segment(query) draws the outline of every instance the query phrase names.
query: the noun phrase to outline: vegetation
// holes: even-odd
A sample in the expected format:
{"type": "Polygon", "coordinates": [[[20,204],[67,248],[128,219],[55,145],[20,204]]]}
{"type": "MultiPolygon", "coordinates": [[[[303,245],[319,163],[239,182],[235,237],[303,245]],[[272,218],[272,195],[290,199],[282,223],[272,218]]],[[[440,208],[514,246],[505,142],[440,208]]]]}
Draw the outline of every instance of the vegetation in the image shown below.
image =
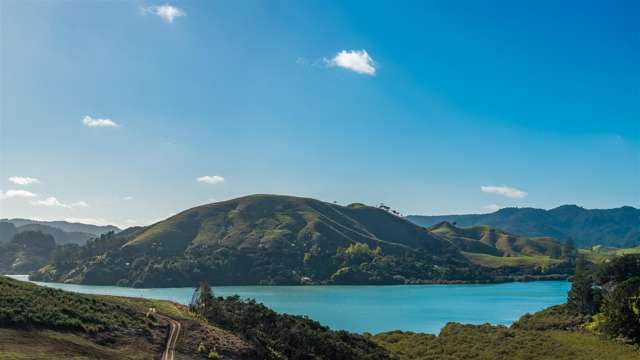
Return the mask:
{"type": "Polygon", "coordinates": [[[41,267],[50,262],[53,253],[56,245],[53,237],[38,231],[25,231],[14,234],[10,241],[0,245],[0,273],[11,274],[22,274],[31,272],[41,267]]]}
{"type": "Polygon", "coordinates": [[[385,210],[357,204],[344,207],[311,199],[270,195],[256,195],[193,208],[146,228],[133,228],[117,233],[104,234],[81,247],[66,247],[59,249],[52,263],[33,274],[35,280],[144,287],[192,286],[202,282],[218,285],[269,284],[396,284],[506,281],[525,278],[564,278],[573,271],[573,265],[561,258],[561,246],[554,239],[518,237],[492,228],[459,229],[449,224],[436,228],[427,229],[417,226],[385,210]],[[482,255],[517,258],[492,265],[482,255]]]}
{"type": "Polygon", "coordinates": [[[144,328],[149,325],[149,321],[144,315],[134,309],[115,302],[110,302],[95,296],[75,294],[56,289],[38,286],[0,276],[0,326],[30,327],[91,332],[97,332],[116,329],[121,327],[132,328],[144,328]]]}
{"type": "Polygon", "coordinates": [[[588,261],[596,264],[608,262],[614,258],[620,257],[624,255],[633,254],[640,254],[640,246],[629,248],[618,248],[608,247],[600,245],[596,245],[588,249],[582,249],[578,250],[579,255],[584,256],[588,261]]]}
{"type": "Polygon", "coordinates": [[[205,316],[210,323],[232,332],[240,334],[255,345],[260,359],[287,359],[291,360],[314,359],[340,360],[357,359],[390,359],[387,352],[365,337],[343,331],[333,331],[317,322],[301,316],[295,316],[284,314],[278,314],[253,300],[243,301],[238,296],[226,297],[213,297],[209,286],[203,283],[196,292],[191,307],[194,311],[198,312],[205,307],[203,301],[207,303],[211,302],[207,309],[205,316]]]}
{"type": "Polygon", "coordinates": [[[466,325],[450,323],[443,328],[438,336],[430,334],[403,332],[397,331],[377,334],[370,339],[389,350],[397,360],[449,360],[466,359],[489,360],[501,359],[518,360],[582,360],[607,359],[626,360],[638,359],[640,352],[636,346],[627,345],[586,332],[576,331],[549,330],[545,331],[523,330],[500,326],[482,325],[466,325]]]}
{"type": "Polygon", "coordinates": [[[75,223],[70,223],[62,221],[55,221],[51,222],[22,219],[2,219],[0,222],[0,244],[7,242],[16,234],[28,231],[38,231],[53,237],[57,244],[84,244],[88,240],[101,234],[111,231],[118,231],[118,228],[111,226],[99,226],[75,223]]]}
{"type": "Polygon", "coordinates": [[[592,315],[596,313],[600,304],[600,291],[593,286],[594,280],[592,274],[587,268],[587,264],[585,259],[581,257],[577,262],[575,275],[573,278],[572,286],[568,294],[567,305],[569,309],[575,313],[587,315],[592,315]]]}
{"type": "Polygon", "coordinates": [[[584,261],[578,261],[576,274],[569,294],[567,304],[568,309],[577,314],[583,315],[591,318],[591,323],[586,325],[589,329],[602,332],[614,337],[619,337],[635,343],[640,342],[640,254],[632,254],[623,256],[602,264],[596,269],[588,269],[584,261]]]}
{"type": "Polygon", "coordinates": [[[165,321],[153,316],[146,316],[143,309],[114,297],[83,295],[35,285],[0,276],[0,354],[11,353],[14,358],[32,358],[43,359],[84,357],[89,359],[150,359],[163,348],[167,327],[165,321]]]}
{"type": "Polygon", "coordinates": [[[588,248],[594,245],[600,244],[611,247],[631,247],[640,245],[640,209],[627,206],[618,208],[602,210],[598,209],[589,210],[573,205],[565,205],[549,210],[526,208],[505,208],[489,214],[437,216],[408,216],[407,219],[421,226],[430,226],[445,221],[458,224],[456,226],[467,227],[481,225],[486,225],[499,228],[511,233],[521,235],[551,237],[558,239],[572,238],[576,248],[588,248]]]}
{"type": "Polygon", "coordinates": [[[539,331],[550,330],[577,330],[587,322],[589,318],[569,309],[565,303],[547,308],[532,315],[528,314],[523,315],[519,320],[512,325],[513,329],[528,330],[535,330],[539,331]]]}

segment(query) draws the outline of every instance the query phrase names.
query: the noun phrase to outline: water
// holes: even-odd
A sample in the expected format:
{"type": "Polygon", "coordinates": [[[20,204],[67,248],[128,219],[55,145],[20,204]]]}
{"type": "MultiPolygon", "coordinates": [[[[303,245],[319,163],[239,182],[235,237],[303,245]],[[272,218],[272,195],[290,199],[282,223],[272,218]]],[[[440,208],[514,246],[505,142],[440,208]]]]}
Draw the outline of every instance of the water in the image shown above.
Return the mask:
{"type": "MultiPolygon", "coordinates": [[[[253,298],[278,312],[308,316],[334,329],[342,329],[359,333],[366,332],[374,333],[393,330],[436,333],[448,322],[479,324],[509,325],[527,312],[531,313],[549,306],[565,302],[570,285],[567,281],[539,281],[496,284],[369,286],[238,286],[214,287],[215,294],[221,296],[237,294],[244,298],[253,298]]],[[[101,294],[170,300],[185,304],[190,301],[193,288],[164,288],[138,289],[109,286],[95,286],[36,282],[41,285],[88,294],[101,294]]],[[[26,276],[14,276],[25,281],[26,276]]]]}

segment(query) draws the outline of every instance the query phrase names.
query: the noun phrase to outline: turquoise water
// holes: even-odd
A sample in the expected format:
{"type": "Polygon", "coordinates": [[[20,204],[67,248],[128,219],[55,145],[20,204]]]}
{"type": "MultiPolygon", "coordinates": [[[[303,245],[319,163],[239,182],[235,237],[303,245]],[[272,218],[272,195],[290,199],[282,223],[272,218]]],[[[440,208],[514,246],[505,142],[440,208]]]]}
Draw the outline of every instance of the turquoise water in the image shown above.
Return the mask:
{"type": "MultiPolygon", "coordinates": [[[[253,298],[278,312],[308,316],[334,329],[342,329],[360,333],[365,332],[375,333],[384,331],[397,330],[436,333],[448,322],[455,322],[477,324],[488,323],[507,326],[527,312],[531,313],[552,305],[563,303],[570,285],[567,281],[541,281],[497,284],[439,285],[375,286],[246,286],[214,287],[214,294],[224,296],[237,294],[244,298],[253,298]]],[[[170,288],[138,289],[108,286],[96,286],[50,283],[36,283],[42,285],[82,293],[115,295],[170,300],[185,304],[190,301],[193,288],[170,288]]]]}

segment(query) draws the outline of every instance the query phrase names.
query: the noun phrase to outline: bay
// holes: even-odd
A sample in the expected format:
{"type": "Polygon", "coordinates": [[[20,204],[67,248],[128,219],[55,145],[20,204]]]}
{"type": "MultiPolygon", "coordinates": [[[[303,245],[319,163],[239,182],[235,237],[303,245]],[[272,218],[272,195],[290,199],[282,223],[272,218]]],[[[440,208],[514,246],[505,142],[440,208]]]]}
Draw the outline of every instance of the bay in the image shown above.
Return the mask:
{"type": "MultiPolygon", "coordinates": [[[[214,287],[214,293],[218,296],[238,295],[246,299],[252,298],[278,312],[306,316],[332,328],[361,333],[366,332],[374,333],[393,330],[436,333],[448,322],[476,324],[489,323],[495,325],[509,325],[526,313],[531,313],[552,305],[564,303],[571,283],[564,281],[539,281],[535,282],[517,282],[497,284],[429,285],[359,286],[236,286],[214,287]]],[[[194,288],[162,288],[140,289],[118,287],[35,282],[40,285],[81,293],[123,296],[168,300],[188,305],[194,288]]],[[[26,276],[12,276],[22,280],[27,280],[26,276]]]]}

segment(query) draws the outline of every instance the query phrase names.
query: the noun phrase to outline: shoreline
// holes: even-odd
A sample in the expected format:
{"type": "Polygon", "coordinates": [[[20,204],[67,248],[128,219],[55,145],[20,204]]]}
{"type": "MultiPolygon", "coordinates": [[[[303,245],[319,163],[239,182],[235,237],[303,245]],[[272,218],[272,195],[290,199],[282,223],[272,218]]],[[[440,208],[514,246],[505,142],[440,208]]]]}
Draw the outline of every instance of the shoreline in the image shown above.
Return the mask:
{"type": "MultiPolygon", "coordinates": [[[[240,284],[220,284],[210,283],[209,285],[213,287],[312,287],[360,287],[383,286],[391,287],[396,286],[442,285],[484,285],[514,283],[520,283],[544,281],[568,281],[572,275],[562,275],[534,276],[524,275],[522,276],[502,279],[467,281],[462,280],[444,281],[418,281],[403,283],[365,283],[343,284],[321,283],[275,284],[250,284],[246,283],[240,284]]],[[[157,289],[192,288],[198,286],[198,284],[192,285],[163,286],[142,287],[120,286],[116,284],[100,284],[65,282],[60,282],[36,280],[32,280],[28,274],[2,274],[2,276],[6,276],[17,280],[49,284],[77,285],[78,286],[105,286],[136,290],[157,289]]]]}

